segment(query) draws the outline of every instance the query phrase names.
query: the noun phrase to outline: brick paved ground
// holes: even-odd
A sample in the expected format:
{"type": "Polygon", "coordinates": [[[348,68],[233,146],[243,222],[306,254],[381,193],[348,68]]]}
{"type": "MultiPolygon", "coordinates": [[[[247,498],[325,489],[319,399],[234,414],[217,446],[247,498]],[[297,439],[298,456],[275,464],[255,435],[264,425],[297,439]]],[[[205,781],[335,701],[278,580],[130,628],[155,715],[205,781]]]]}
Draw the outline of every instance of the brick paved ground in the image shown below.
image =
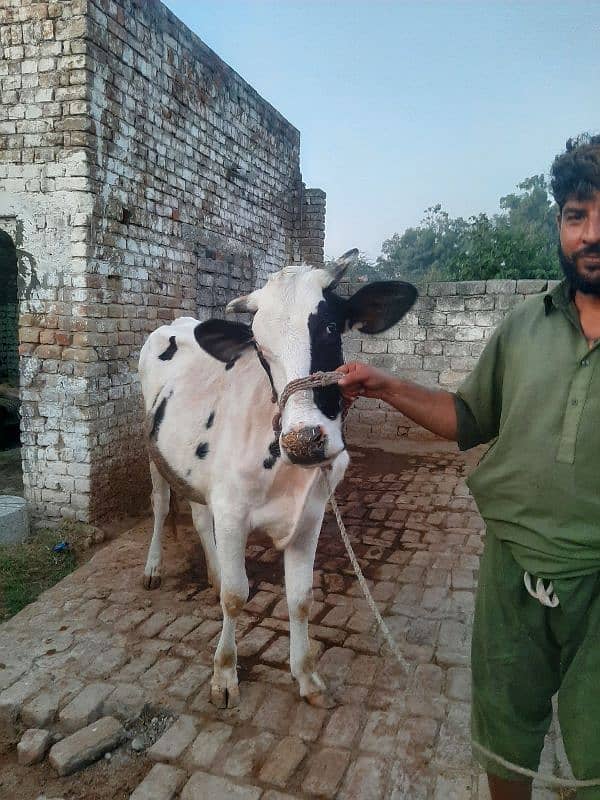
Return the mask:
{"type": "MultiPolygon", "coordinates": [[[[321,671],[339,703],[332,711],[314,708],[301,701],[289,675],[286,602],[283,598],[281,555],[261,539],[250,541],[247,556],[252,595],[238,626],[242,704],[237,710],[219,711],[207,702],[211,661],[220,628],[220,608],[206,582],[205,564],[190,524],[180,524],[177,540],[167,535],[164,586],[152,593],[141,588],[141,575],[150,533],[149,520],[104,547],[92,560],[0,628],[0,727],[18,734],[27,727],[69,734],[104,716],[135,718],[145,703],[180,716],[159,740],[142,742],[155,766],[133,796],[134,800],[250,798],[273,800],[316,797],[410,800],[485,800],[488,796],[483,778],[471,759],[468,734],[470,680],[468,654],[475,585],[482,544],[482,522],[463,482],[467,460],[444,445],[431,445],[420,452],[392,455],[374,451],[358,451],[338,497],[344,518],[374,595],[415,671],[408,679],[383,651],[330,514],[326,518],[316,558],[311,632],[321,671]]],[[[556,756],[549,745],[543,762],[551,770],[556,756]]],[[[67,763],[71,755],[60,751],[50,761],[67,763]]],[[[553,793],[537,791],[537,800],[555,797],[553,793]]],[[[130,738],[120,747],[132,754],[130,738]]],[[[120,736],[109,722],[109,736],[120,736]]]]}

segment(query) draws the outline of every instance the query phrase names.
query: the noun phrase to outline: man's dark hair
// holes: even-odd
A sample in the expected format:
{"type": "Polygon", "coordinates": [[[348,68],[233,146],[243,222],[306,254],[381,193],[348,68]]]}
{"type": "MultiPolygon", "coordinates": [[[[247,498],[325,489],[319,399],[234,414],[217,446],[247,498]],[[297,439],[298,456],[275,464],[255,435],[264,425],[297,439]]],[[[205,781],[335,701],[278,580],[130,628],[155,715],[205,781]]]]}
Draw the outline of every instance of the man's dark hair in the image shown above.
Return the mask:
{"type": "Polygon", "coordinates": [[[574,197],[580,200],[589,200],[596,191],[600,191],[600,134],[596,135],[585,133],[577,137],[567,139],[565,152],[556,157],[551,168],[551,189],[555,200],[561,212],[565,203],[569,197],[574,197]]]}

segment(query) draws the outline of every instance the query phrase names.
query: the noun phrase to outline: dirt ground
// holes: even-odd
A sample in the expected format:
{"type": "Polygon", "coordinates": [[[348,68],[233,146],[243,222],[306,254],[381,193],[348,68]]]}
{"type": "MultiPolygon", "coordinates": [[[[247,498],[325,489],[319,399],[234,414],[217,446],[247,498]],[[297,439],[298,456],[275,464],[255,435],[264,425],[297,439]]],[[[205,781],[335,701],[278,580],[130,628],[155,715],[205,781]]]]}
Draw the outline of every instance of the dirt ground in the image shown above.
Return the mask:
{"type": "Polygon", "coordinates": [[[34,766],[22,767],[18,765],[15,750],[0,757],[0,800],[36,800],[41,794],[45,794],[49,800],[60,797],[69,800],[127,800],[136,787],[143,779],[151,767],[151,763],[145,755],[132,753],[128,747],[122,747],[113,752],[110,760],[103,760],[69,777],[57,778],[46,762],[34,766]]]}
{"type": "Polygon", "coordinates": [[[70,776],[58,778],[47,762],[28,767],[19,765],[14,744],[7,741],[0,742],[0,800],[34,800],[44,793],[48,799],[59,798],[66,800],[126,800],[149,771],[153,763],[145,755],[145,750],[159,738],[173,720],[172,716],[147,708],[134,724],[127,729],[127,738],[120,747],[112,752],[109,759],[105,758],[70,776]],[[136,752],[130,745],[135,737],[143,739],[144,751],[136,752]]]}

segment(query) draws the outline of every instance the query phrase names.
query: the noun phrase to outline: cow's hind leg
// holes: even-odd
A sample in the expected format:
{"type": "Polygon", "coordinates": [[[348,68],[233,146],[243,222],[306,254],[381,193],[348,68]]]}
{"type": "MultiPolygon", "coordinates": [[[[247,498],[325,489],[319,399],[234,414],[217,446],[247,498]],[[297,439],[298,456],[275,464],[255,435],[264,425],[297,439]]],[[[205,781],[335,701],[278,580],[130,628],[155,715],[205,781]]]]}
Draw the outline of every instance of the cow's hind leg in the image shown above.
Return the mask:
{"type": "Polygon", "coordinates": [[[323,515],[322,510],[311,523],[298,532],[284,552],[285,580],[289,616],[290,636],[290,666],[292,675],[299,683],[300,695],[313,705],[325,708],[331,708],[336,704],[324,683],[316,672],[308,635],[308,621],[312,599],[313,565],[323,515]]]}
{"type": "Polygon", "coordinates": [[[146,589],[154,589],[159,587],[161,582],[161,563],[162,559],[161,546],[161,538],[165,520],[169,512],[170,488],[168,483],[159,472],[154,463],[150,459],[150,470],[152,482],[152,503],[154,515],[154,524],[152,537],[145,566],[143,584],[146,589]]]}
{"type": "Polygon", "coordinates": [[[218,708],[231,708],[239,705],[239,692],[237,672],[237,655],[235,635],[237,618],[241,612],[247,600],[249,587],[245,569],[245,550],[247,535],[244,525],[236,521],[223,522],[215,511],[215,530],[216,548],[220,567],[221,587],[220,597],[223,616],[223,626],[214,659],[214,670],[211,685],[211,700],[218,708]]]}
{"type": "Polygon", "coordinates": [[[213,520],[212,515],[206,506],[198,503],[190,502],[191,509],[194,526],[201,540],[205,556],[209,583],[213,586],[217,594],[220,595],[220,571],[214,536],[213,520]]]}

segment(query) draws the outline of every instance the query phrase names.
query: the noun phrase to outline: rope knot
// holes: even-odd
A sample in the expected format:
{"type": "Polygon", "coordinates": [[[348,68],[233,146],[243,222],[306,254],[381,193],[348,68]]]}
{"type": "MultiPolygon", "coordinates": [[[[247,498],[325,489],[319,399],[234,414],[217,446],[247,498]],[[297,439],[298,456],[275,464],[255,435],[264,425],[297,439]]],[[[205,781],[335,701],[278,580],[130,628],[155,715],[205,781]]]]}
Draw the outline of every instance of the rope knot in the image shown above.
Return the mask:
{"type": "MultiPolygon", "coordinates": [[[[285,386],[278,403],[278,411],[273,418],[272,424],[274,433],[276,437],[280,436],[282,429],[282,417],[285,406],[290,397],[296,392],[311,389],[324,387],[336,384],[342,379],[343,374],[333,371],[329,372],[317,372],[304,378],[296,379],[291,381],[285,386]]],[[[342,414],[344,419],[347,413],[347,409],[345,405],[342,414]]]]}

